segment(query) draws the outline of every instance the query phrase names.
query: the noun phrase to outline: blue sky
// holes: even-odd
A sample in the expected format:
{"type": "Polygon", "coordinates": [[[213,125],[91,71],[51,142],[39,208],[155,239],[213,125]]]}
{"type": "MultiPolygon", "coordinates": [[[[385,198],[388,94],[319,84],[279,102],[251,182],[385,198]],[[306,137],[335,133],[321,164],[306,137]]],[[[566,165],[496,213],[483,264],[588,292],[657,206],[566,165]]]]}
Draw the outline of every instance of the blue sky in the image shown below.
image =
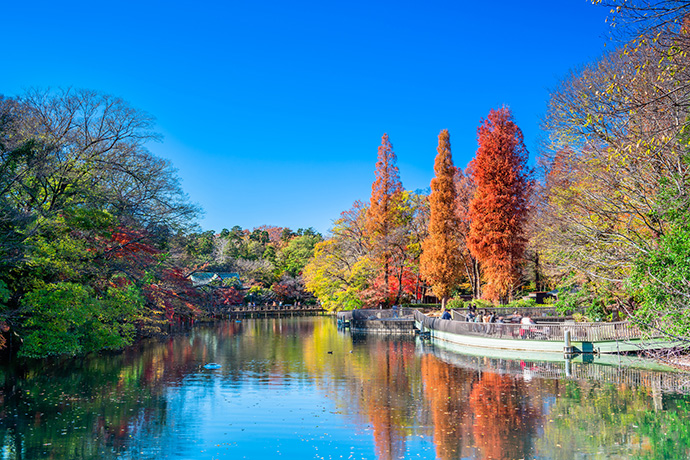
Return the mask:
{"type": "Polygon", "coordinates": [[[206,210],[200,226],[217,231],[237,225],[248,229],[264,224],[296,228],[309,226],[326,233],[335,219],[357,199],[368,200],[374,176],[377,148],[383,133],[388,132],[396,154],[404,188],[414,190],[430,186],[439,130],[449,128],[455,165],[465,167],[476,151],[476,128],[492,107],[509,106],[523,132],[533,162],[540,135],[539,127],[549,93],[571,70],[601,56],[608,41],[607,10],[583,0],[495,1],[491,2],[431,1],[203,1],[191,2],[160,1],[66,2],[9,2],[3,6],[5,44],[0,76],[0,93],[12,97],[31,87],[70,87],[94,89],[121,97],[133,106],[154,115],[164,142],[149,145],[152,152],[173,162],[191,199],[206,210]]]}

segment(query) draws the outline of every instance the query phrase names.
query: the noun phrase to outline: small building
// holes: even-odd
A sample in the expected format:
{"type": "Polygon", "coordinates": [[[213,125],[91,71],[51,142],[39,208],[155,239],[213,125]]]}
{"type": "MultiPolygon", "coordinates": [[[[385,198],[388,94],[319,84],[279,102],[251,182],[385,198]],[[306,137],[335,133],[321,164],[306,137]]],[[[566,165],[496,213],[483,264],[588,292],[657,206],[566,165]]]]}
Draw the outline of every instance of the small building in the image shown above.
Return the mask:
{"type": "Polygon", "coordinates": [[[235,279],[236,279],[241,288],[241,282],[240,277],[238,273],[230,272],[203,272],[199,271],[191,274],[187,278],[191,280],[194,287],[204,286],[214,281],[220,281],[223,285],[235,279]]]}

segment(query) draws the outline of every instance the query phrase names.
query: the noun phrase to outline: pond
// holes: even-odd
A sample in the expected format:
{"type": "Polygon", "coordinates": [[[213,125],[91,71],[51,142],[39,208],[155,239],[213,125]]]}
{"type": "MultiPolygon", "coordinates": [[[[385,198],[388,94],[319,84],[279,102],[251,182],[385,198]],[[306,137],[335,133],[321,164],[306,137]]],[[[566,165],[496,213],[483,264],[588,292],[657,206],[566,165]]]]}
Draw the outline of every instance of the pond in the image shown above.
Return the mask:
{"type": "Polygon", "coordinates": [[[478,459],[673,459],[690,457],[690,376],[598,363],[539,362],[488,355],[476,356],[460,354],[441,345],[418,340],[354,335],[337,329],[333,317],[258,318],[200,326],[187,334],[143,343],[123,352],[76,359],[43,361],[0,367],[0,457],[4,459],[308,459],[399,459],[403,458],[478,459]],[[209,361],[222,365],[219,369],[204,369],[209,361]]]}

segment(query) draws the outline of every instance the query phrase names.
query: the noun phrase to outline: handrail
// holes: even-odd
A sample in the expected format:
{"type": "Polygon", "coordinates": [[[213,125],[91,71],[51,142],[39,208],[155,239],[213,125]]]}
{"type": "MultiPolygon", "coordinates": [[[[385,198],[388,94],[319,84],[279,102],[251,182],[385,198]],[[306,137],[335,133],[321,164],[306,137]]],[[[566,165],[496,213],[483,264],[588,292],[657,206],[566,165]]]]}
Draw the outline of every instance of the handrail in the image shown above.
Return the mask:
{"type": "MultiPolygon", "coordinates": [[[[507,316],[513,314],[515,311],[522,316],[539,317],[556,317],[561,316],[561,314],[556,307],[539,307],[536,306],[532,307],[495,307],[477,308],[476,311],[485,311],[489,313],[493,312],[498,316],[507,316]]],[[[465,314],[470,311],[467,308],[451,309],[461,314],[465,314]]],[[[581,308],[569,310],[571,313],[584,311],[584,309],[581,308]]]]}
{"type": "Polygon", "coordinates": [[[375,320],[399,318],[412,315],[415,309],[404,307],[396,309],[360,309],[341,311],[336,314],[338,320],[346,321],[355,320],[375,320]]]}
{"type": "Polygon", "coordinates": [[[227,312],[246,312],[250,313],[257,312],[279,312],[283,311],[287,312],[306,311],[323,311],[323,307],[319,305],[298,305],[286,304],[284,305],[257,305],[253,306],[243,305],[234,305],[222,307],[220,309],[227,312]]]}
{"type": "Polygon", "coordinates": [[[419,322],[426,328],[463,335],[519,340],[523,339],[553,341],[562,341],[565,331],[570,331],[572,341],[591,342],[624,340],[658,337],[662,335],[646,333],[628,321],[605,323],[559,323],[537,324],[489,323],[477,323],[449,320],[443,320],[439,318],[430,318],[416,309],[414,313],[415,320],[419,322]]]}

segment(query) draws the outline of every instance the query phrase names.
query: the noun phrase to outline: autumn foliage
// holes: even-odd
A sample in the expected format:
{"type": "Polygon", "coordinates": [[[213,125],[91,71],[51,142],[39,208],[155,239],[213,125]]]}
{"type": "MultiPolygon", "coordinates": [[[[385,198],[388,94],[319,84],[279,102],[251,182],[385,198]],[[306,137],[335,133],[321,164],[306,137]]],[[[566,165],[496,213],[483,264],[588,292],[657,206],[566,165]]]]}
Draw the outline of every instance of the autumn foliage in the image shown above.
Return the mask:
{"type": "Polygon", "coordinates": [[[369,208],[366,217],[366,229],[370,241],[372,257],[379,262],[383,269],[383,278],[385,282],[385,293],[390,292],[389,281],[391,258],[396,237],[396,229],[399,225],[400,213],[400,206],[403,190],[399,175],[399,171],[396,164],[397,159],[387,134],[383,134],[381,144],[378,148],[378,156],[375,173],[376,178],[372,185],[372,191],[369,208]]]}
{"type": "Polygon", "coordinates": [[[484,297],[493,300],[507,301],[519,280],[519,268],[522,261],[526,242],[524,234],[528,210],[528,202],[532,184],[530,177],[531,173],[527,166],[528,153],[524,144],[522,132],[514,122],[511,111],[506,107],[491,111],[478,130],[478,139],[479,147],[475,157],[470,164],[476,189],[475,195],[470,204],[470,213],[471,223],[467,243],[472,255],[476,257],[482,266],[485,280],[484,297]]]}
{"type": "Polygon", "coordinates": [[[469,405],[475,419],[473,426],[473,433],[476,444],[481,449],[484,459],[515,459],[528,457],[529,449],[524,442],[524,434],[529,432],[530,428],[533,424],[529,406],[525,407],[520,399],[520,395],[526,391],[521,387],[520,381],[512,377],[491,372],[485,372],[473,387],[469,397],[469,405]]]}
{"type": "Polygon", "coordinates": [[[454,180],[457,171],[453,163],[448,130],[442,130],[439,135],[437,153],[434,170],[436,174],[431,183],[429,231],[427,239],[423,242],[420,269],[422,275],[432,287],[434,294],[442,300],[442,305],[449,298],[458,282],[462,272],[461,246],[458,216],[456,212],[456,199],[457,195],[454,180]]]}
{"type": "Polygon", "coordinates": [[[472,172],[470,167],[465,172],[460,168],[458,168],[454,179],[457,194],[456,201],[456,211],[458,219],[459,229],[460,249],[463,267],[472,295],[476,298],[480,297],[481,289],[481,282],[480,269],[477,260],[470,252],[467,246],[467,236],[469,235],[471,222],[469,214],[470,204],[474,196],[476,188],[472,178],[472,172]]]}

